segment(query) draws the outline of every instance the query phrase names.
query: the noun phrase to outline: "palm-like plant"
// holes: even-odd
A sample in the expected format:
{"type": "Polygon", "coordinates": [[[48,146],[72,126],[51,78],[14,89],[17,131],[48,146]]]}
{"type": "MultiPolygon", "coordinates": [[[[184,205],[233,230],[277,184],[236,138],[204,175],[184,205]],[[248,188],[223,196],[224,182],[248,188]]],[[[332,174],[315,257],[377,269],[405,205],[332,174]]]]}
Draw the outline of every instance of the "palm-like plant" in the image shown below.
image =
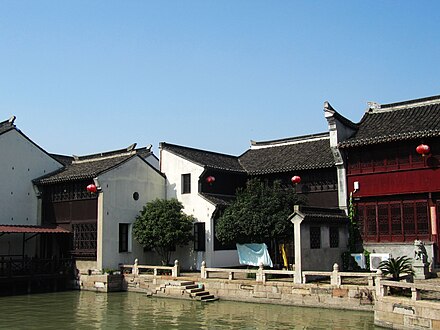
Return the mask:
{"type": "Polygon", "coordinates": [[[392,275],[392,279],[396,281],[400,279],[400,274],[404,273],[408,275],[414,275],[414,271],[412,265],[411,258],[403,256],[395,258],[397,259],[391,258],[383,261],[379,263],[379,268],[384,275],[392,275]]]}

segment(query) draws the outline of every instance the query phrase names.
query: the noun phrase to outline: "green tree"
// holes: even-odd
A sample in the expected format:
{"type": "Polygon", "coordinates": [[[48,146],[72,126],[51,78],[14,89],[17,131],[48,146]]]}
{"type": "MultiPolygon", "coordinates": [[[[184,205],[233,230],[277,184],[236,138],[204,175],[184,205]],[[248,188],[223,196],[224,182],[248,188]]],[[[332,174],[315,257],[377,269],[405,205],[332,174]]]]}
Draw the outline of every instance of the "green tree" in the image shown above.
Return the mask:
{"type": "Polygon", "coordinates": [[[183,246],[189,243],[193,238],[192,233],[192,229],[194,218],[183,213],[183,205],[176,199],[167,200],[157,199],[147,203],[140,212],[133,225],[133,235],[136,240],[146,248],[154,250],[161,258],[163,265],[168,265],[169,263],[172,250],[177,246],[183,246]]]}
{"type": "Polygon", "coordinates": [[[379,263],[379,268],[384,275],[392,275],[392,279],[396,281],[400,279],[400,274],[404,273],[410,275],[414,275],[414,271],[412,265],[411,258],[403,256],[395,258],[397,259],[391,258],[383,261],[379,263]]]}
{"type": "Polygon", "coordinates": [[[248,181],[245,188],[237,190],[236,199],[224,212],[218,220],[215,228],[216,238],[224,244],[237,243],[265,243],[271,247],[274,240],[284,238],[292,234],[293,230],[293,224],[286,219],[293,211],[293,205],[299,201],[292,188],[288,189],[282,187],[280,182],[276,181],[270,185],[262,182],[255,178],[248,181]]]}

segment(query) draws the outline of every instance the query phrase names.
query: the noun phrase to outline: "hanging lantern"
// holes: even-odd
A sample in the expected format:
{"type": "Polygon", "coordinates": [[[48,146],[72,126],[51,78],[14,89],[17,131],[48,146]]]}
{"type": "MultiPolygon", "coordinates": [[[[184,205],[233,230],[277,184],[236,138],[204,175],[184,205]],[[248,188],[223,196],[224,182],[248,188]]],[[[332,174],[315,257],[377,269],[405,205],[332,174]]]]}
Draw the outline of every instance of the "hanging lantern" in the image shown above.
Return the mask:
{"type": "Polygon", "coordinates": [[[215,182],[215,177],[213,176],[209,176],[206,178],[206,182],[211,185],[215,182]]]}
{"type": "Polygon", "coordinates": [[[430,153],[430,147],[428,145],[424,144],[420,144],[418,147],[417,145],[416,152],[422,155],[423,156],[424,156],[430,153]]]}
{"type": "Polygon", "coordinates": [[[92,193],[96,193],[97,192],[97,188],[95,184],[89,184],[86,188],[88,192],[92,193]]]}
{"type": "Polygon", "coordinates": [[[294,176],[291,178],[291,182],[294,184],[297,184],[301,182],[301,177],[299,176],[294,176]]]}

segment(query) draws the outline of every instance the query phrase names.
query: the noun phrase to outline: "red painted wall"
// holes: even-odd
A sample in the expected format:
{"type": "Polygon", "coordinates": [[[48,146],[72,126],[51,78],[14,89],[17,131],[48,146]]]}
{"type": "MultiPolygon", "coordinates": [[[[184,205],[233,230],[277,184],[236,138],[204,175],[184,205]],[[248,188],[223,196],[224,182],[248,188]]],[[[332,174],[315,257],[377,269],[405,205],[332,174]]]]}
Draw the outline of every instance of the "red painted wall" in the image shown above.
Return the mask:
{"type": "Polygon", "coordinates": [[[355,180],[359,182],[359,190],[355,193],[355,197],[366,197],[412,193],[435,192],[440,192],[440,169],[432,169],[428,168],[426,169],[412,170],[395,172],[373,173],[357,175],[352,175],[348,176],[348,185],[349,191],[353,191],[354,184],[355,180]]]}

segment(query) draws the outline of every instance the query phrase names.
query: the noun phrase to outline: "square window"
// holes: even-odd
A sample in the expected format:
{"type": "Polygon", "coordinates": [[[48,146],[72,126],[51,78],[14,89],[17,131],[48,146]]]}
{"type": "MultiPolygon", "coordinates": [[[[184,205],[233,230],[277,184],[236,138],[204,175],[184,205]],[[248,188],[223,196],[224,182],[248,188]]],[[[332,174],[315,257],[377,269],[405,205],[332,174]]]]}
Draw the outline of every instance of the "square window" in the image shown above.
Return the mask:
{"type": "Polygon", "coordinates": [[[186,194],[191,193],[191,174],[182,174],[182,194],[186,194]]]}

